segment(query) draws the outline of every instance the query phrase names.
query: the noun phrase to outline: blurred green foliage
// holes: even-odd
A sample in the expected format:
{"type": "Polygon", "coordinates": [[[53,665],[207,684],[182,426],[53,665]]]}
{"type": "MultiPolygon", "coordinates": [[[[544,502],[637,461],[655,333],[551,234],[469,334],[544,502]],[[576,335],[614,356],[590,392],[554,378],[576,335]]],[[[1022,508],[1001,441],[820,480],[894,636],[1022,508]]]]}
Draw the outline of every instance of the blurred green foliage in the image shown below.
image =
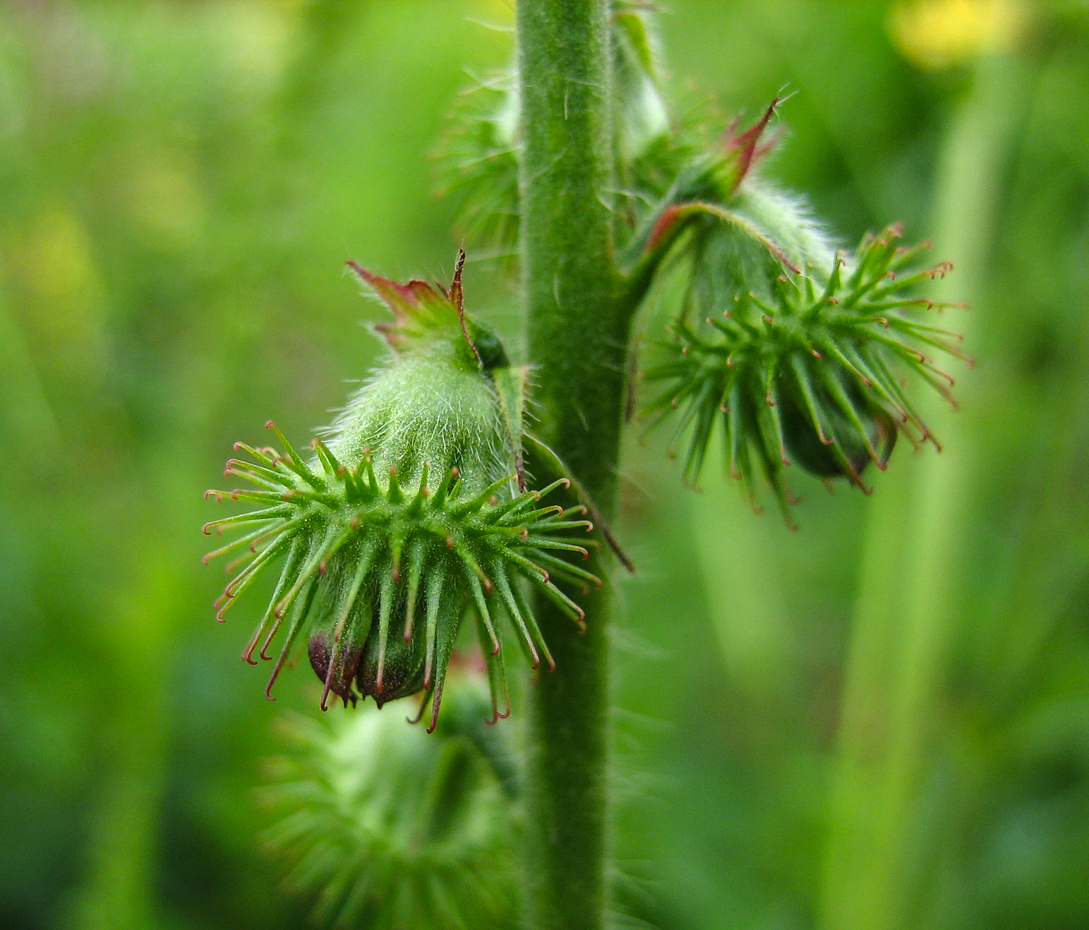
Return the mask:
{"type": "MultiPolygon", "coordinates": [[[[873,498],[804,484],[799,533],[747,512],[734,486],[705,475],[702,495],[686,491],[660,446],[630,435],[622,532],[641,569],[625,586],[617,687],[619,908],[660,928],[1071,930],[1089,925],[1089,423],[1089,15],[1083,3],[1034,3],[1011,48],[940,72],[918,69],[896,50],[886,2],[683,0],[662,18],[667,57],[679,98],[729,117],[757,113],[783,85],[797,92],[782,112],[791,134],[770,173],[808,196],[846,242],[897,218],[959,265],[944,295],[973,304],[962,325],[978,367],[957,372],[963,409],[944,420],[942,456],[898,449],[873,498]]],[[[202,566],[203,489],[216,485],[233,440],[259,441],[269,416],[293,436],[307,436],[365,375],[376,345],[359,324],[382,315],[340,272],[347,256],[392,277],[449,276],[457,244],[449,206],[431,195],[439,173],[431,157],[458,87],[509,58],[511,8],[501,0],[370,2],[21,2],[0,6],[0,569],[0,927],[269,928],[300,926],[308,906],[279,894],[284,869],[255,840],[269,822],[253,800],[265,757],[284,751],[272,728],[287,707],[316,715],[316,681],[304,667],[284,678],[276,705],[261,699],[263,676],[237,661],[249,627],[211,621],[221,568],[202,566]]],[[[516,298],[493,261],[473,261],[471,240],[465,299],[517,342],[516,298]]]]}

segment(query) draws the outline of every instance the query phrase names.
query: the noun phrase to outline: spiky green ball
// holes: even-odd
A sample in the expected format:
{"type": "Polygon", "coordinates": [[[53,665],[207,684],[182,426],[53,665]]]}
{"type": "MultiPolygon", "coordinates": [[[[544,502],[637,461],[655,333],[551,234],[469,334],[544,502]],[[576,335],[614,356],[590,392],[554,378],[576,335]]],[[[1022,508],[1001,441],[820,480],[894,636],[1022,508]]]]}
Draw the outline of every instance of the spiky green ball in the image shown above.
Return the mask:
{"type": "MultiPolygon", "coordinates": [[[[673,324],[666,360],[646,371],[646,379],[663,383],[664,390],[650,408],[662,414],[678,411],[673,441],[686,441],[685,475],[694,482],[700,472],[717,423],[721,427],[731,474],[745,482],[751,493],[762,475],[784,507],[792,499],[783,470],[792,463],[820,477],[844,477],[861,486],[861,473],[869,462],[883,469],[898,434],[916,443],[934,439],[900,381],[909,372],[948,396],[952,379],[933,364],[931,350],[960,356],[959,335],[917,319],[918,310],[939,310],[945,305],[909,295],[914,287],[946,272],[950,266],[919,267],[921,247],[902,249],[898,227],[891,227],[878,236],[865,238],[851,259],[837,252],[829,267],[808,266],[796,272],[784,267],[766,289],[758,277],[755,289],[701,308],[709,313],[697,323],[683,316],[673,324]]],[[[698,293],[706,300],[718,292],[704,280],[698,293]]]]}
{"type": "Polygon", "coordinates": [[[513,928],[518,908],[517,847],[519,821],[509,776],[509,751],[500,731],[483,729],[477,724],[488,703],[486,688],[476,675],[459,670],[436,735],[426,738],[418,729],[404,726],[398,717],[366,710],[319,719],[298,717],[288,720],[289,751],[265,765],[271,780],[260,793],[273,821],[260,837],[284,864],[288,889],[313,897],[314,926],[395,930],[412,926],[513,928]]]}
{"type": "Polygon", "coordinates": [[[432,699],[431,729],[437,718],[447,668],[466,608],[473,607],[492,682],[494,719],[508,713],[499,634],[491,616],[498,606],[509,616],[533,666],[552,661],[521,586],[524,581],[552,598],[581,626],[584,614],[552,578],[582,586],[599,584],[598,579],[555,553],[587,555],[583,509],[538,505],[541,498],[566,481],[558,481],[539,492],[522,489],[520,412],[509,409],[518,403],[500,388],[513,382],[499,341],[461,312],[460,266],[449,291],[416,281],[403,286],[358,269],[363,280],[395,310],[396,322],[376,327],[394,351],[392,357],[353,398],[325,441],[313,441],[314,456],[303,458],[273,424],[281,449],[236,445],[250,457],[228,461],[227,474],[249,482],[249,488],[208,492],[218,498],[256,502],[261,508],[208,523],[204,531],[244,528],[248,533],[209,555],[244,553],[231,567],[240,569],[219,600],[219,618],[266,568],[283,561],[278,583],[243,657],[255,665],[279,638],[282,644],[269,684],[269,690],[298,640],[305,635],[311,665],[324,682],[323,708],[331,693],[350,703],[370,695],[380,704],[422,691],[432,699]]]}

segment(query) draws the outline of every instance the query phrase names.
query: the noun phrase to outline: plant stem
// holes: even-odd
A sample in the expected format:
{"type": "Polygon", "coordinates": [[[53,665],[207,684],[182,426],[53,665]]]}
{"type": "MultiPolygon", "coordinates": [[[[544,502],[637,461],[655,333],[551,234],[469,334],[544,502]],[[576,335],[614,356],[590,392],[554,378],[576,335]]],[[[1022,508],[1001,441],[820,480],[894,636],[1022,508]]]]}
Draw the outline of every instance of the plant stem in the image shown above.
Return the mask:
{"type": "MultiPolygon", "coordinates": [[[[613,221],[609,200],[613,170],[608,0],[521,0],[517,12],[523,155],[521,180],[524,289],[528,353],[533,366],[539,435],[566,461],[607,518],[613,510],[624,387],[627,317],[618,302],[619,282],[611,236],[613,221]]],[[[608,585],[579,599],[587,611],[587,634],[575,636],[571,621],[547,601],[539,605],[541,626],[556,660],[556,672],[543,673],[531,689],[526,761],[526,926],[534,929],[599,930],[604,926],[607,901],[609,750],[608,730],[610,593],[608,585]]],[[[600,562],[590,569],[605,575],[600,562]]]]}

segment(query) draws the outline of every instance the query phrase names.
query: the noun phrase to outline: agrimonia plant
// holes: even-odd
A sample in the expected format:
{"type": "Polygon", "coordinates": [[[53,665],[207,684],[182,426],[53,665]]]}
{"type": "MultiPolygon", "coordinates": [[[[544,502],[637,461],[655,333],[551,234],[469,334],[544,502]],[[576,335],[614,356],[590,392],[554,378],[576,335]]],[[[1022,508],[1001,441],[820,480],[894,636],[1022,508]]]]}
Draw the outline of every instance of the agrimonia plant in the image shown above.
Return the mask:
{"type": "Polygon", "coordinates": [[[275,586],[242,657],[274,661],[266,693],[302,642],[321,685],[321,707],[422,695],[418,714],[435,731],[449,670],[456,665],[468,695],[486,678],[492,724],[510,712],[504,664],[508,629],[540,676],[528,687],[523,769],[513,773],[502,736],[484,738],[462,713],[432,736],[390,736],[385,717],[358,715],[333,734],[309,732],[307,763],[290,764],[283,794],[300,806],[269,838],[299,859],[295,878],[320,894],[325,916],[345,926],[474,925],[468,914],[489,912],[489,926],[511,921],[510,869],[484,864],[517,843],[524,851],[522,917],[527,927],[601,928],[607,913],[609,550],[631,567],[605,524],[614,508],[620,432],[633,394],[649,428],[668,429],[688,481],[700,478],[710,443],[722,439],[728,471],[755,503],[766,486],[790,523],[790,468],[865,489],[868,466],[884,470],[896,441],[937,444],[910,397],[920,384],[951,396],[940,356],[961,356],[958,336],[941,326],[922,286],[950,266],[925,264],[925,247],[904,247],[896,225],[866,236],[853,252],[839,249],[799,196],[777,189],[760,170],[779,139],[772,130],[778,99],[748,128],[677,125],[666,107],[650,5],[622,0],[522,0],[518,7],[518,66],[467,95],[447,145],[449,188],[462,207],[469,247],[496,249],[521,274],[526,325],[525,364],[516,365],[495,333],[464,309],[462,252],[450,285],[394,282],[349,262],[360,281],[394,313],[374,327],[389,355],[308,454],[300,454],[271,422],[276,446],[238,445],[226,473],[246,484],[208,495],[256,505],[208,524],[204,532],[240,531],[209,557],[239,553],[218,606],[220,618],[266,569],[279,568],[275,586]],[[648,298],[667,276],[682,282],[662,340],[637,337],[661,326],[648,298]],[[457,659],[463,620],[475,626],[480,650],[457,659]],[[362,761],[370,751],[383,753],[382,772],[362,761]]]}
{"type": "Polygon", "coordinates": [[[463,313],[461,284],[463,253],[449,289],[416,280],[401,286],[352,264],[353,270],[392,308],[397,321],[375,327],[393,351],[392,361],[355,395],[325,441],[314,439],[312,460],[303,459],[271,421],[282,450],[236,445],[250,460],[230,459],[226,473],[249,482],[250,488],[208,494],[258,503],[259,509],[213,521],[204,530],[243,527],[249,531],[208,556],[242,550],[241,566],[219,600],[219,619],[268,564],[284,561],[274,593],[242,657],[255,665],[287,624],[266,692],[270,691],[302,630],[308,630],[308,659],[324,685],[321,702],[324,710],[331,694],[354,706],[359,697],[372,696],[377,704],[422,692],[431,702],[430,731],[436,727],[446,672],[467,603],[473,602],[492,691],[492,721],[509,713],[500,639],[489,604],[502,603],[534,667],[554,666],[520,579],[547,595],[582,626],[585,613],[553,580],[600,585],[595,575],[558,557],[557,552],[589,553],[574,532],[594,529],[583,507],[541,506],[541,499],[571,481],[562,477],[539,491],[527,491],[522,460],[525,369],[513,369],[495,334],[463,313]]]}

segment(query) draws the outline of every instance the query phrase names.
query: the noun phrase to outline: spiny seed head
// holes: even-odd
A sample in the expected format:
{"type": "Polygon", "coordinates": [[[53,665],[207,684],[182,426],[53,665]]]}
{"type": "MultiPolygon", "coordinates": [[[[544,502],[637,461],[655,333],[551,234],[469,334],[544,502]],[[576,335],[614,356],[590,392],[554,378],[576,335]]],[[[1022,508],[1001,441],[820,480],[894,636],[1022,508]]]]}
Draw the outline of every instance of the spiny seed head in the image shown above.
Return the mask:
{"type": "Polygon", "coordinates": [[[460,264],[450,289],[414,281],[402,286],[353,266],[363,280],[395,311],[395,323],[375,327],[393,350],[393,357],[351,401],[326,440],[312,442],[313,456],[302,457],[271,422],[282,451],[237,445],[249,460],[231,460],[226,473],[245,480],[251,487],[210,494],[257,503],[259,508],[210,523],[205,528],[244,528],[249,532],[210,555],[242,551],[241,568],[218,603],[221,615],[267,566],[283,561],[276,589],[242,657],[255,665],[278,637],[283,642],[268,687],[272,685],[300,636],[307,636],[309,662],[324,684],[323,709],[332,693],[347,704],[370,695],[380,704],[422,691],[432,699],[431,728],[435,726],[447,668],[464,612],[472,606],[489,662],[494,718],[506,715],[507,701],[499,653],[502,644],[491,615],[498,606],[510,617],[535,667],[551,660],[520,584],[525,581],[555,601],[581,626],[583,613],[553,580],[596,585],[599,579],[555,554],[586,551],[587,541],[572,534],[591,528],[581,509],[542,505],[539,501],[564,481],[535,492],[524,490],[521,463],[520,373],[510,371],[499,340],[462,313],[460,264]]]}
{"type": "Polygon", "coordinates": [[[503,734],[477,725],[488,704],[487,686],[474,668],[452,668],[450,691],[437,734],[429,738],[389,714],[362,707],[358,713],[315,718],[292,714],[281,722],[287,742],[282,755],[266,762],[270,783],[261,788],[261,801],[272,817],[261,838],[287,866],[290,887],[313,895],[315,926],[400,930],[407,927],[509,927],[517,910],[517,819],[511,810],[516,776],[511,767],[512,752],[503,734]],[[422,894],[405,893],[416,888],[428,890],[422,894]]]}
{"type": "Polygon", "coordinates": [[[792,464],[823,478],[845,477],[862,488],[861,474],[870,462],[883,469],[900,433],[917,443],[933,438],[902,388],[898,374],[907,368],[948,396],[949,377],[932,363],[931,348],[959,356],[958,335],[916,319],[915,310],[942,306],[909,295],[911,288],[949,270],[944,264],[926,270],[917,264],[919,249],[901,249],[897,226],[864,240],[851,259],[835,251],[803,200],[769,186],[755,169],[775,143],[765,135],[779,102],[776,98],[754,125],[741,132],[734,123],[716,149],[694,159],[660,208],[645,244],[647,253],[674,241],[688,264],[688,283],[681,313],[673,323],[665,360],[646,371],[645,377],[667,385],[650,410],[676,419],[675,441],[687,436],[686,477],[697,480],[716,423],[722,423],[731,474],[745,482],[751,498],[757,475],[767,480],[783,508],[792,501],[782,470],[792,464]]]}
{"type": "MultiPolygon", "coordinates": [[[[878,236],[866,236],[850,260],[838,252],[830,262],[795,272],[783,266],[774,280],[723,303],[722,291],[704,281],[694,284],[686,314],[674,322],[665,360],[646,371],[646,379],[663,383],[666,389],[650,408],[663,416],[678,410],[675,440],[687,434],[686,476],[694,481],[700,472],[716,422],[722,425],[731,473],[743,481],[752,495],[755,477],[762,474],[783,507],[792,500],[782,470],[792,463],[822,478],[844,477],[862,488],[861,474],[870,462],[883,469],[899,434],[915,444],[934,439],[901,385],[899,371],[912,371],[950,400],[951,378],[935,366],[928,353],[937,350],[963,358],[956,334],[917,319],[916,311],[947,306],[909,295],[912,288],[950,270],[946,264],[924,269],[917,263],[921,248],[901,249],[899,227],[890,227],[878,236]],[[690,319],[703,310],[698,323],[690,319]]],[[[745,235],[728,226],[719,236],[745,235]]],[[[721,254],[730,254],[729,246],[715,246],[721,254]]]]}

